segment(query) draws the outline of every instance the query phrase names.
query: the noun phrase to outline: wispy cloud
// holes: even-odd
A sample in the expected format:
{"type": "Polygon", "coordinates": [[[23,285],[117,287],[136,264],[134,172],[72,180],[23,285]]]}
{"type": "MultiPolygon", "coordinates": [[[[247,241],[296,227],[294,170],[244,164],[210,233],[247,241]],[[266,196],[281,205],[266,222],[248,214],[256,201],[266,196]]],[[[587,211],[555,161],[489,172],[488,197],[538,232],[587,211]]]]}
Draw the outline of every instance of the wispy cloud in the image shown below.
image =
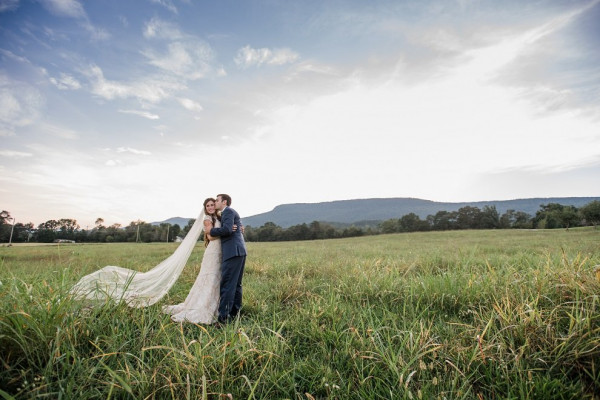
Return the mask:
{"type": "Polygon", "coordinates": [[[15,10],[19,5],[19,0],[3,0],[1,1],[0,2],[0,12],[9,11],[15,10]]]}
{"type": "MultiPolygon", "coordinates": [[[[210,45],[205,41],[196,36],[187,34],[181,31],[177,25],[171,23],[158,18],[153,18],[145,24],[143,33],[144,37],[155,41],[152,46],[140,52],[148,59],[149,64],[159,68],[162,72],[166,72],[186,80],[196,80],[204,77],[213,70],[214,53],[210,45]],[[157,44],[162,42],[167,42],[163,50],[158,50],[157,44]]],[[[219,75],[218,69],[216,74],[219,75]]]]}
{"type": "Polygon", "coordinates": [[[135,115],[143,117],[151,120],[155,120],[160,119],[159,115],[153,114],[149,112],[145,111],[137,110],[118,110],[118,112],[122,113],[135,115]]]}
{"type": "Polygon", "coordinates": [[[154,38],[176,40],[182,39],[184,35],[181,31],[176,25],[158,18],[152,18],[145,24],[145,28],[143,32],[144,37],[149,38],[147,39],[154,38]]]}
{"type": "Polygon", "coordinates": [[[166,52],[160,53],[154,50],[145,50],[142,54],[148,58],[150,64],[159,68],[164,71],[168,72],[186,79],[196,80],[205,77],[211,69],[211,62],[213,58],[213,53],[211,48],[207,43],[200,40],[196,40],[188,43],[180,42],[175,42],[168,44],[166,52]]]}
{"type": "Polygon", "coordinates": [[[73,18],[79,20],[82,27],[89,32],[92,38],[96,40],[105,40],[111,37],[105,30],[96,27],[91,23],[87,14],[84,9],[83,5],[78,0],[40,0],[41,4],[50,12],[56,16],[73,18]]]}
{"type": "Polygon", "coordinates": [[[48,10],[54,14],[58,16],[62,16],[76,18],[83,18],[87,16],[82,5],[78,1],[74,0],[40,0],[41,4],[48,10]]]}
{"type": "Polygon", "coordinates": [[[61,73],[59,78],[49,77],[50,81],[57,87],[61,90],[76,90],[81,88],[80,82],[75,78],[69,74],[61,73]]]}
{"type": "Polygon", "coordinates": [[[11,80],[0,71],[0,136],[14,136],[16,128],[29,125],[39,119],[40,111],[44,104],[44,99],[40,92],[33,86],[23,83],[11,80]]]}
{"type": "Polygon", "coordinates": [[[151,0],[152,3],[161,5],[171,12],[175,14],[179,13],[176,7],[171,0],[151,0]]]}
{"type": "Polygon", "coordinates": [[[31,65],[31,62],[26,58],[15,54],[11,51],[3,49],[0,49],[0,54],[6,57],[25,64],[30,65],[31,65]]]}
{"type": "Polygon", "coordinates": [[[10,158],[24,158],[33,156],[33,154],[31,153],[17,151],[9,150],[0,150],[0,156],[10,158]]]}
{"type": "Polygon", "coordinates": [[[202,111],[203,107],[198,103],[193,100],[186,98],[180,98],[179,101],[182,106],[187,109],[191,111],[202,111]]]}
{"type": "Polygon", "coordinates": [[[299,54],[287,48],[277,49],[272,50],[267,48],[254,49],[249,46],[246,46],[238,50],[237,54],[234,60],[237,65],[242,68],[247,68],[253,66],[260,66],[264,64],[269,65],[282,65],[292,63],[299,59],[299,54]]]}
{"type": "Polygon", "coordinates": [[[53,136],[64,139],[73,140],[79,138],[79,134],[72,129],[58,126],[49,124],[42,124],[40,130],[48,133],[53,136]]]}
{"type": "Polygon", "coordinates": [[[142,155],[147,156],[152,154],[151,152],[143,150],[140,150],[128,147],[120,147],[116,149],[118,153],[131,153],[137,155],[142,155]]]}
{"type": "Polygon", "coordinates": [[[92,93],[100,97],[108,100],[112,100],[120,98],[136,98],[144,102],[157,103],[172,96],[173,93],[186,87],[183,84],[169,79],[147,77],[140,81],[129,83],[124,83],[116,81],[112,81],[105,78],[102,69],[96,65],[92,65],[81,72],[90,79],[92,87],[92,93]]]}

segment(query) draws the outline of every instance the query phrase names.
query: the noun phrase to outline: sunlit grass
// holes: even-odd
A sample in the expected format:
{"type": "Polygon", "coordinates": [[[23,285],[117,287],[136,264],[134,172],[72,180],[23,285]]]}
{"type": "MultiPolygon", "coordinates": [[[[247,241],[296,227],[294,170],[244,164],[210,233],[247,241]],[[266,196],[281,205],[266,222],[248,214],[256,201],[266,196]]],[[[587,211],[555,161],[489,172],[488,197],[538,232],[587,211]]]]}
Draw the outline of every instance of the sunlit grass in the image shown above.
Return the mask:
{"type": "Polygon", "coordinates": [[[197,277],[204,247],[198,244],[177,284],[164,301],[146,309],[134,309],[109,303],[93,308],[70,299],[66,292],[83,275],[110,264],[146,271],[172,253],[176,244],[126,244],[72,245],[0,248],[0,397],[29,398],[217,398],[296,399],[325,398],[354,399],[483,399],[592,398],[600,389],[600,286],[593,269],[600,261],[600,230],[573,229],[545,231],[473,231],[396,234],[337,240],[275,243],[250,243],[244,285],[244,313],[241,320],[224,329],[172,322],[160,311],[163,304],[181,302],[197,277]]]}

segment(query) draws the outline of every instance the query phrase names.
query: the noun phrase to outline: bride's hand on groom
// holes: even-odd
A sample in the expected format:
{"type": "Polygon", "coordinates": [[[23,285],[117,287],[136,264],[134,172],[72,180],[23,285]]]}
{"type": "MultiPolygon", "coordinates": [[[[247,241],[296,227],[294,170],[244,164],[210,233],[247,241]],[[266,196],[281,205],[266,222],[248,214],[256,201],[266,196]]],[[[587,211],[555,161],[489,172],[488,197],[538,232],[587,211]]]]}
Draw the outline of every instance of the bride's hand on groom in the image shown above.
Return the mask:
{"type": "MultiPolygon", "coordinates": [[[[238,228],[238,227],[235,223],[233,226],[233,232],[236,232],[238,228]]],[[[245,228],[242,224],[241,229],[242,234],[246,233],[245,232],[245,228]]]]}

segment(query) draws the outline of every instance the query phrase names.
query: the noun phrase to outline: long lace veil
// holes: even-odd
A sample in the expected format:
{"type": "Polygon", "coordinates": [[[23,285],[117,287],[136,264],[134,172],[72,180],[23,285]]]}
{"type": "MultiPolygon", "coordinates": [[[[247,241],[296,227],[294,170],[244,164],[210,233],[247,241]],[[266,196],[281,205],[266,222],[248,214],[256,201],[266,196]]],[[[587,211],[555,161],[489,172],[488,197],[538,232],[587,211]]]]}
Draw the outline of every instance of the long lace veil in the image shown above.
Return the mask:
{"type": "Polygon", "coordinates": [[[184,239],[177,248],[172,255],[147,272],[140,272],[116,266],[107,266],[81,278],[79,282],[72,287],[70,292],[78,299],[104,300],[111,299],[125,302],[132,307],[143,307],[152,305],[161,299],[172,287],[180,275],[203,229],[204,209],[184,239]]]}

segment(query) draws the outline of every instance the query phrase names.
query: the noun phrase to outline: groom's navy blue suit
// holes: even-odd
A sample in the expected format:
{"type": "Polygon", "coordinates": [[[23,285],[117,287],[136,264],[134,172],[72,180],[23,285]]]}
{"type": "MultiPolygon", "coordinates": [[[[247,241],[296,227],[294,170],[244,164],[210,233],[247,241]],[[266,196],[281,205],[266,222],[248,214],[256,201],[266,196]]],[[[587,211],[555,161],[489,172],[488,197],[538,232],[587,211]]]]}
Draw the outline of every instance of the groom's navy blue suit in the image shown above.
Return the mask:
{"type": "Polygon", "coordinates": [[[220,295],[220,300],[218,312],[218,318],[220,322],[225,322],[229,319],[236,316],[240,309],[242,304],[242,277],[244,270],[246,255],[246,248],[244,239],[242,234],[240,216],[235,210],[228,206],[222,211],[220,228],[212,228],[210,232],[210,236],[217,236],[221,238],[222,254],[222,259],[220,295]],[[237,230],[233,231],[233,224],[237,226],[237,230]]]}

